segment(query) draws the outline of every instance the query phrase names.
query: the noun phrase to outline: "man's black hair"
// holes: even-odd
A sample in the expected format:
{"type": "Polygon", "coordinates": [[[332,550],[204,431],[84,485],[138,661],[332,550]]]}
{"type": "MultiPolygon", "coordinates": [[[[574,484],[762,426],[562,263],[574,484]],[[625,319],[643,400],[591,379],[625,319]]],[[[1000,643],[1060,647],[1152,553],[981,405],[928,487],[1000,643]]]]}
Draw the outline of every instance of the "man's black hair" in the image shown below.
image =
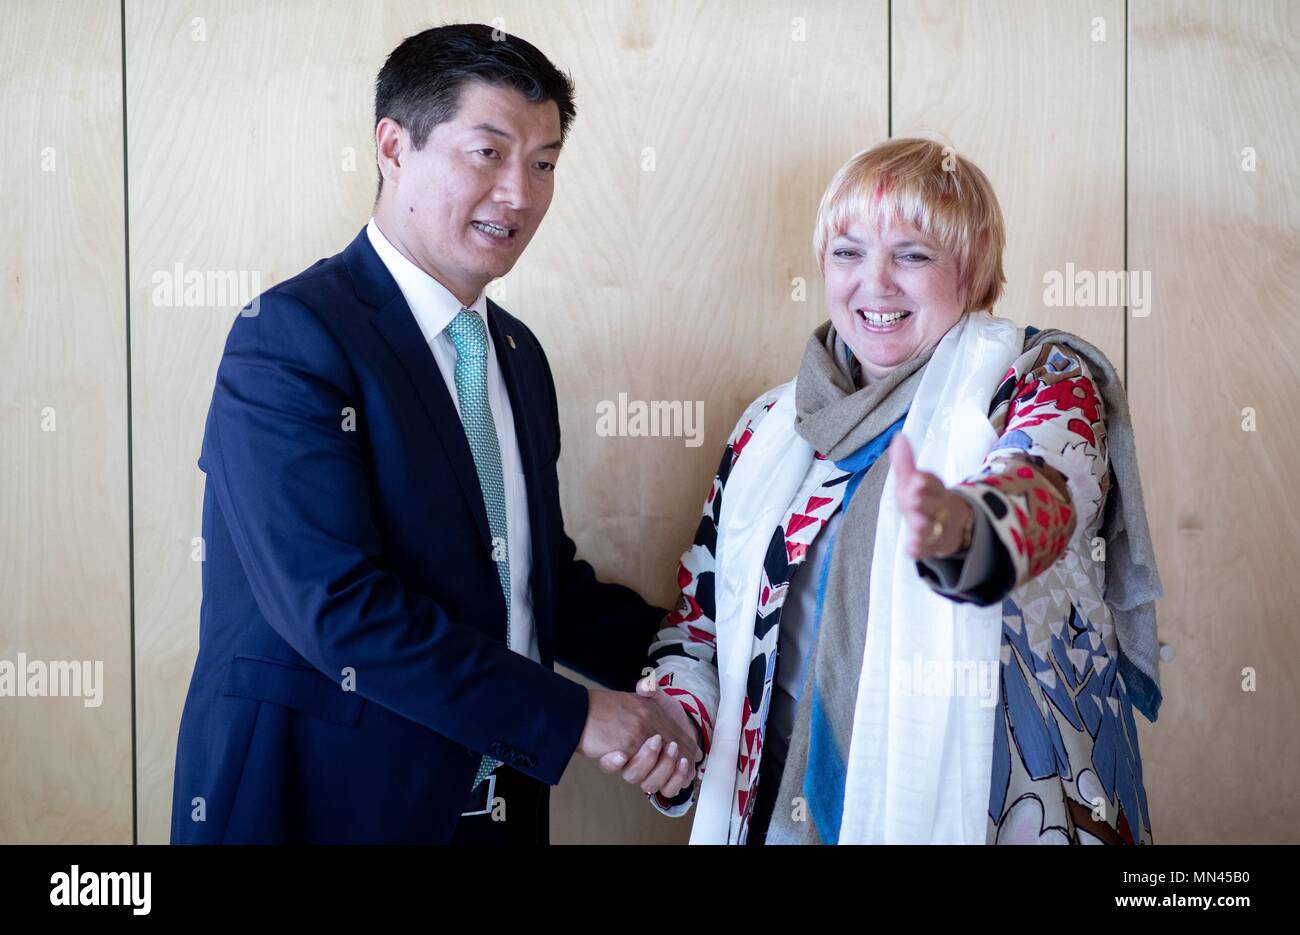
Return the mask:
{"type": "MultiPolygon", "coordinates": [[[[386,116],[405,128],[416,150],[422,149],[434,126],[455,118],[463,86],[471,79],[516,90],[530,102],[555,101],[561,121],[561,141],[565,138],[576,113],[573,82],[533,45],[524,40],[482,24],[437,26],[408,37],[389,55],[376,80],[375,105],[375,127],[386,116]]],[[[383,178],[380,172],[378,192],[382,192],[383,178]]]]}

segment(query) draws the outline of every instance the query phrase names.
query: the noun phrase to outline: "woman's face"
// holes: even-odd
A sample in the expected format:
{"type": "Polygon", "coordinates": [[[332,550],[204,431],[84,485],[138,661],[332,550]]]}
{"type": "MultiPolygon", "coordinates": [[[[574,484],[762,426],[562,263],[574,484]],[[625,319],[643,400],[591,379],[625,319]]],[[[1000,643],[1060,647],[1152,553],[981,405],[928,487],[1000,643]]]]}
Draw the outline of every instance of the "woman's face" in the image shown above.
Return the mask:
{"type": "Polygon", "coordinates": [[[965,309],[965,299],[959,290],[956,259],[945,254],[908,223],[888,222],[875,230],[865,221],[858,221],[828,242],[824,278],[830,319],[837,333],[844,339],[859,362],[869,383],[884,378],[892,369],[930,350],[953,327],[965,309]]]}

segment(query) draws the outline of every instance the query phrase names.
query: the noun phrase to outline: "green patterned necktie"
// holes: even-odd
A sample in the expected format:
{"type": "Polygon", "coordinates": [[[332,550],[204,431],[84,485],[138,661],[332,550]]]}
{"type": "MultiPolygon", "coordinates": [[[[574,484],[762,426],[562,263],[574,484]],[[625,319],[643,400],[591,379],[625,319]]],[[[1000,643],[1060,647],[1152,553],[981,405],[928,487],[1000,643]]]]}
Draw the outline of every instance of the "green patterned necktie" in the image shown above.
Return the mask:
{"type": "MultiPolygon", "coordinates": [[[[478,313],[462,308],[445,330],[456,349],[455,379],[460,416],[473,457],[484,499],[492,540],[492,551],[507,609],[507,646],[509,646],[511,593],[509,558],[507,548],[507,517],[500,446],[488,395],[487,378],[488,337],[484,321],[478,313]]],[[[472,788],[476,788],[501,762],[484,754],[472,788]]]]}

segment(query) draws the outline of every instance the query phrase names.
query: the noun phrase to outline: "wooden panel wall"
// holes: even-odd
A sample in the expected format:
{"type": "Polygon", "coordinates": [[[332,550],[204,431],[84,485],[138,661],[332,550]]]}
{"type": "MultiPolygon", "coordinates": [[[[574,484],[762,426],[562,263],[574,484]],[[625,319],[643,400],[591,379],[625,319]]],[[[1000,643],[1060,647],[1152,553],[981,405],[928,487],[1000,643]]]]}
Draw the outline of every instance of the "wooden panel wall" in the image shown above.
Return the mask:
{"type": "Polygon", "coordinates": [[[368,141],[374,77],[386,49],[383,8],[362,4],[211,2],[197,8],[151,0],[126,3],[130,179],[136,589],[138,765],[140,841],[154,843],[169,840],[172,781],[180,715],[197,651],[201,588],[195,541],[201,532],[203,476],[196,465],[217,364],[231,324],[247,295],[205,289],[200,301],[169,304],[168,284],[195,272],[218,283],[226,272],[261,291],[344,247],[367,220],[374,194],[373,147],[368,141]]]}
{"type": "Polygon", "coordinates": [[[0,842],[130,843],[132,839],[132,758],[126,335],[120,21],[116,4],[51,4],[33,1],[5,3],[0,38],[0,217],[0,314],[4,337],[0,344],[0,659],[12,665],[87,662],[91,682],[80,685],[81,696],[0,696],[0,842]]]}
{"type": "Polygon", "coordinates": [[[1044,273],[1073,270],[1123,270],[1124,260],[1124,70],[1125,10],[1123,0],[990,0],[956,3],[939,0],[894,0],[892,7],[892,129],[895,137],[920,135],[942,140],[983,168],[999,197],[1008,234],[1004,260],[1007,282],[995,314],[1042,328],[1062,328],[1090,340],[1124,373],[1124,307],[1051,307],[1044,303],[1044,273]]]}
{"type": "MultiPolygon", "coordinates": [[[[810,247],[813,218],[825,184],[847,156],[886,137],[885,3],[653,4],[523,3],[492,5],[515,28],[574,74],[580,112],[559,167],[558,190],[547,219],[515,271],[505,278],[505,304],[537,330],[555,371],[562,418],[561,484],[568,532],[604,577],[633,585],[665,607],[676,601],[676,561],[691,541],[721,448],[744,407],[763,390],[794,377],[809,331],[824,318],[820,278],[810,247]],[[626,398],[703,404],[703,443],[691,448],[683,437],[604,437],[597,434],[597,404],[626,398]],[[804,282],[807,294],[795,302],[796,278],[804,282]]],[[[579,758],[553,799],[553,838],[558,841],[686,840],[689,824],[647,815],[644,794],[579,758]]]]}
{"type": "MultiPolygon", "coordinates": [[[[198,642],[201,475],[195,463],[221,344],[244,296],[214,290],[224,280],[257,292],[344,247],[368,218],[375,185],[371,136],[373,80],[386,54],[405,36],[438,22],[487,21],[530,39],[575,77],[579,115],[561,162],[552,211],[522,262],[489,293],[538,331],[556,371],[563,423],[562,490],[569,532],[600,573],[667,605],[721,444],[745,402],[795,373],[807,333],[824,318],[823,294],[809,242],[817,200],[834,170],[852,153],[892,135],[930,135],[977,161],[994,182],[1008,223],[1007,290],[998,314],[1084,334],[1127,371],[1153,530],[1169,596],[1160,604],[1167,702],[1159,724],[1140,727],[1156,841],[1300,840],[1297,737],[1282,716],[1297,709],[1296,530],[1300,509],[1289,475],[1300,461],[1296,412],[1297,332],[1297,4],[1096,0],[814,0],[769,2],[342,2],[210,0],[197,10],[155,0],[125,2],[126,101],[122,101],[122,20],[115,2],[52,5],[7,0],[0,63],[6,215],[2,313],[12,339],[0,348],[1,594],[11,615],[0,627],[0,658],[102,658],[106,701],[92,710],[71,699],[1,699],[0,840],[131,840],[133,763],[139,841],[167,841],[177,725],[198,642]],[[1043,274],[1073,270],[1150,270],[1155,290],[1147,317],[1115,307],[1047,307],[1043,274]],[[620,397],[703,404],[702,445],[677,437],[602,437],[596,405],[620,397]],[[215,286],[194,300],[165,293],[195,271],[215,286]],[[134,546],[135,705],[131,706],[130,545],[134,546]],[[130,444],[128,439],[126,295],[130,298],[130,444]],[[127,126],[129,218],[123,183],[123,117],[127,126]],[[1244,667],[1256,667],[1258,691],[1240,690],[1244,667]],[[57,432],[40,431],[44,407],[56,409],[57,432]],[[1242,432],[1243,408],[1254,408],[1258,431],[1242,432]],[[54,148],[57,169],[41,171],[44,148],[54,148]],[[1243,148],[1255,150],[1256,171],[1242,171],[1243,148]]],[[[555,841],[685,841],[689,825],[655,815],[639,793],[579,759],[552,799],[555,841]]]]}
{"type": "MultiPolygon", "coordinates": [[[[717,451],[745,401],[791,374],[822,303],[807,241],[824,181],[849,153],[885,136],[884,58],[858,55],[863,42],[885,50],[884,3],[803,12],[796,4],[773,5],[765,16],[739,16],[726,7],[679,4],[640,10],[630,5],[441,3],[432,22],[425,4],[392,4],[361,14],[351,5],[285,4],[273,9],[229,1],[207,5],[202,24],[188,11],[154,2],[127,5],[132,176],[173,178],[132,198],[132,270],[136,361],[138,613],[141,684],[141,840],[167,838],[176,729],[197,643],[199,572],[190,544],[199,531],[202,477],[194,466],[215,368],[233,308],[159,308],[149,302],[157,271],[261,269],[264,287],[343,247],[366,219],[373,194],[370,88],[384,55],[405,36],[435,22],[502,19],[504,27],[530,39],[574,75],[580,115],[562,161],[557,196],[549,217],[517,270],[501,284],[500,302],[536,327],[558,376],[566,443],[562,472],[570,532],[602,573],[671,603],[676,558],[690,539],[717,451]],[[688,448],[682,438],[601,438],[595,433],[597,400],[630,398],[703,401],[706,443],[688,448]],[[340,170],[340,149],[356,148],[356,172],[340,170]],[[790,301],[795,276],[810,284],[806,302],[790,301]],[[746,357],[719,353],[748,341],[746,357]],[[646,148],[654,149],[654,171],[644,171],[646,148]]],[[[638,792],[579,759],[554,797],[555,840],[684,840],[688,825],[658,817],[638,792]]]]}
{"type": "Polygon", "coordinates": [[[1162,668],[1166,701],[1158,725],[1141,731],[1156,842],[1295,842],[1300,839],[1300,734],[1294,725],[1300,699],[1300,580],[1296,572],[1300,503],[1295,474],[1300,464],[1300,146],[1295,127],[1300,107],[1300,4],[1278,0],[1186,4],[1161,0],[1132,6],[1129,150],[1129,256],[1132,269],[1151,271],[1153,299],[1150,316],[1129,320],[1129,377],[1147,504],[1167,595],[1160,605],[1162,636],[1175,654],[1162,668]]]}

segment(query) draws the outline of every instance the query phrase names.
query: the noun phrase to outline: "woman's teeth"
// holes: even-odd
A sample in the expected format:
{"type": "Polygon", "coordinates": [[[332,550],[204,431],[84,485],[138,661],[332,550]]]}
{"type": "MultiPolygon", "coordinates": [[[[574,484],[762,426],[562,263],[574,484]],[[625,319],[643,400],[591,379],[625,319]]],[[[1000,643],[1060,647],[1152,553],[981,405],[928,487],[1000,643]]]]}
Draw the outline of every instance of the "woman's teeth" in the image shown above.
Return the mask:
{"type": "Polygon", "coordinates": [[[885,326],[902,320],[909,316],[912,312],[901,312],[885,314],[879,314],[864,310],[859,310],[859,312],[867,323],[876,326],[885,326]]]}
{"type": "Polygon", "coordinates": [[[489,235],[499,239],[505,239],[511,236],[512,232],[508,229],[490,223],[475,221],[471,223],[475,228],[489,235]]]}

